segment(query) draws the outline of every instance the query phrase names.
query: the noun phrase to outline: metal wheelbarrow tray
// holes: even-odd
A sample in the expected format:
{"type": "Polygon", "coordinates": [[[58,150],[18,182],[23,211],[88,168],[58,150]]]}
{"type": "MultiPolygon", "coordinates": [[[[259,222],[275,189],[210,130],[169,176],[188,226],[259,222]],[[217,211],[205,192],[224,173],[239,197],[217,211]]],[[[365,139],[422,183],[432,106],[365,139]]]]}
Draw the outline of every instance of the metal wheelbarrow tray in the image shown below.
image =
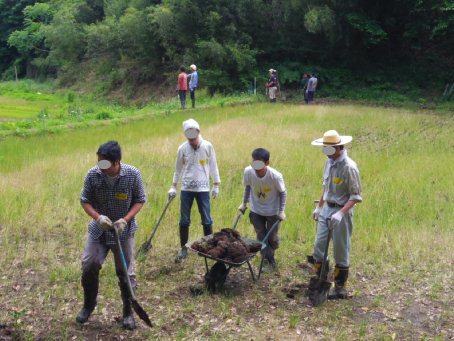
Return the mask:
{"type": "MultiPolygon", "coordinates": [[[[244,260],[238,263],[227,260],[229,259],[217,258],[212,256],[206,253],[200,251],[193,248],[193,244],[197,242],[207,241],[213,238],[214,236],[213,234],[206,236],[194,241],[187,243],[186,247],[195,252],[200,256],[204,257],[205,264],[207,273],[209,270],[207,258],[223,263],[227,266],[227,275],[232,267],[239,267],[245,263],[247,263],[251,276],[254,282],[256,281],[256,277],[252,268],[250,262],[255,256],[258,251],[263,252],[268,246],[269,248],[268,241],[269,237],[274,229],[279,225],[280,221],[278,220],[270,229],[262,241],[250,239],[250,238],[241,237],[241,240],[248,245],[257,244],[261,244],[261,248],[254,253],[250,253],[244,260]]],[[[263,257],[262,257],[257,277],[259,280],[262,271],[263,263],[263,257]]]]}
{"type": "MultiPolygon", "coordinates": [[[[255,257],[256,253],[251,253],[242,261],[238,263],[229,260],[224,258],[217,258],[210,255],[206,253],[201,252],[193,248],[193,243],[207,241],[213,238],[215,236],[212,234],[207,236],[206,236],[194,241],[187,243],[186,246],[191,250],[195,252],[200,256],[205,258],[204,259],[207,273],[209,270],[207,259],[211,259],[218,262],[224,263],[227,267],[228,273],[232,267],[239,267],[244,264],[247,263],[253,281],[257,281],[254,272],[250,263],[251,260],[255,257]]],[[[267,246],[263,242],[247,238],[240,237],[247,245],[258,243],[262,244],[261,248],[262,250],[267,246]]]]}

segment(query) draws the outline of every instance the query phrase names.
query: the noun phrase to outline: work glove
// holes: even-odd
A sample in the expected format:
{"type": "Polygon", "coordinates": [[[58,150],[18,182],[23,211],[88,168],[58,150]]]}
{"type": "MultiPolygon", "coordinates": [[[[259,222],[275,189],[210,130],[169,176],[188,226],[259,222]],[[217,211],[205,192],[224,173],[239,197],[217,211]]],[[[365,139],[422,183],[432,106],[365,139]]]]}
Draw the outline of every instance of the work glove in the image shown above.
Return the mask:
{"type": "Polygon", "coordinates": [[[280,211],[277,216],[280,221],[284,221],[286,219],[286,215],[284,211],[280,211]]]}
{"type": "Polygon", "coordinates": [[[331,223],[333,227],[334,228],[335,228],[339,226],[343,218],[344,214],[340,209],[339,211],[332,215],[331,218],[331,223]]]}
{"type": "Polygon", "coordinates": [[[313,212],[312,216],[313,220],[318,221],[319,216],[322,208],[319,206],[317,206],[313,212]]]}
{"type": "Polygon", "coordinates": [[[244,214],[247,208],[247,203],[245,203],[243,202],[238,208],[239,211],[243,214],[244,214]]]}
{"type": "Polygon", "coordinates": [[[175,186],[171,186],[171,187],[168,192],[168,195],[169,199],[174,198],[176,195],[176,188],[175,186]]]}
{"type": "Polygon", "coordinates": [[[126,228],[127,224],[126,220],[122,218],[113,223],[113,227],[117,230],[118,234],[120,234],[121,235],[125,228],[126,228]]]}
{"type": "Polygon", "coordinates": [[[219,193],[219,185],[213,185],[213,187],[211,193],[213,199],[216,199],[218,197],[219,193]]]}
{"type": "Polygon", "coordinates": [[[112,222],[108,217],[104,215],[100,215],[96,221],[99,227],[104,230],[110,230],[112,227],[112,222]]]}

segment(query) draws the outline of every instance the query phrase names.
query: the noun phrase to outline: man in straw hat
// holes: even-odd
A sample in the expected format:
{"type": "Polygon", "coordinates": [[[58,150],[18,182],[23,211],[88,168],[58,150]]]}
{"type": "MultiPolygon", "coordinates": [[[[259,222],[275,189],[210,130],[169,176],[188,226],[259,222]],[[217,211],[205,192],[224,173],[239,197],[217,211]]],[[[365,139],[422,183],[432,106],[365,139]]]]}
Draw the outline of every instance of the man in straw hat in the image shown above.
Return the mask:
{"type": "Polygon", "coordinates": [[[211,195],[214,200],[219,193],[220,178],[216,158],[215,151],[211,143],[201,137],[199,124],[193,119],[189,119],[183,122],[183,128],[187,141],[180,145],[178,149],[172,186],[168,192],[169,197],[175,197],[177,184],[180,178],[182,179],[181,192],[181,203],[179,227],[181,249],[177,255],[175,261],[180,262],[187,257],[187,250],[186,243],[188,242],[191,210],[195,198],[200,213],[205,236],[212,234],[212,219],[210,213],[210,176],[213,181],[213,186],[211,190],[211,195]]]}
{"type": "Polygon", "coordinates": [[[313,255],[315,262],[315,270],[319,276],[328,234],[328,225],[327,218],[331,219],[335,265],[334,280],[334,287],[329,291],[328,299],[347,298],[347,292],[345,288],[350,264],[349,260],[351,243],[353,209],[355,204],[362,201],[361,190],[361,185],[358,167],[354,161],[348,157],[347,151],[343,146],[352,141],[352,136],[340,136],[336,130],[329,130],[324,133],[323,137],[313,141],[312,145],[322,147],[322,151],[327,157],[325,164],[323,176],[323,191],[318,205],[313,213],[313,219],[317,221],[317,229],[313,255]]]}

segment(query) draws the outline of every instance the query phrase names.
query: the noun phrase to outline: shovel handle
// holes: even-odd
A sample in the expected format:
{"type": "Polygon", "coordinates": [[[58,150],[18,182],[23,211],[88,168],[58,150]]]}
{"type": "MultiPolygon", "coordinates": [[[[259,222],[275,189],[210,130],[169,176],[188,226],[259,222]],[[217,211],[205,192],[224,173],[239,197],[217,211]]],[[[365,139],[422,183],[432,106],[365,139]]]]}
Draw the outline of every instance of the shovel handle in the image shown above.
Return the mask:
{"type": "Polygon", "coordinates": [[[151,244],[151,240],[152,240],[163,217],[171,202],[175,197],[176,196],[170,196],[168,199],[163,211],[160,216],[154,228],[150,237],[147,242],[149,244],[151,244]]]}
{"type": "Polygon", "coordinates": [[[123,271],[124,279],[127,285],[131,300],[136,300],[135,297],[130,280],[127,269],[127,265],[123,250],[122,247],[118,231],[114,226],[113,231],[115,236],[118,249],[120,255],[120,259],[122,266],[123,271]]]}

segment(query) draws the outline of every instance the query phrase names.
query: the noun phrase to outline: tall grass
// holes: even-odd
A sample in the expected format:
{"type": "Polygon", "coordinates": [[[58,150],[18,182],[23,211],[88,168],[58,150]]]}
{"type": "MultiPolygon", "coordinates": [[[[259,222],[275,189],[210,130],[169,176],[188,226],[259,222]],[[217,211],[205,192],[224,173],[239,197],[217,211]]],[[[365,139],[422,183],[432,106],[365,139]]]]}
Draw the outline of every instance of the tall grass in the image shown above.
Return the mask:
{"type": "MultiPolygon", "coordinates": [[[[168,188],[171,184],[177,147],[184,141],[181,122],[191,116],[200,122],[203,137],[214,143],[222,180],[220,197],[211,203],[215,230],[231,225],[242,200],[242,175],[251,158],[253,148],[264,147],[271,151],[270,165],[283,173],[288,192],[287,217],[280,230],[281,246],[276,255],[283,269],[290,268],[307,254],[311,253],[315,230],[311,215],[314,199],[318,199],[321,191],[321,179],[324,157],[319,149],[309,144],[329,129],[336,129],[342,134],[354,136],[349,155],[358,163],[362,178],[364,202],[355,209],[355,226],[353,239],[352,264],[355,269],[372,276],[385,271],[395,271],[404,274],[439,263],[448,264],[452,272],[453,257],[448,250],[454,241],[453,230],[454,212],[452,202],[454,190],[450,166],[454,161],[452,134],[454,126],[453,116],[438,116],[407,111],[350,105],[342,106],[311,106],[254,104],[237,107],[220,107],[148,117],[126,124],[93,127],[49,136],[11,137],[0,141],[0,246],[2,250],[0,265],[9,279],[15,280],[24,269],[31,268],[46,275],[44,281],[55,287],[59,295],[66,296],[67,292],[78,288],[79,263],[89,218],[83,213],[78,199],[86,171],[95,164],[97,146],[110,139],[117,139],[123,147],[123,161],[140,168],[147,188],[148,202],[138,217],[140,228],[135,238],[138,245],[148,237],[155,222],[164,207],[168,188]]],[[[153,262],[166,263],[178,248],[179,197],[177,197],[160,226],[153,243],[153,262]]],[[[105,270],[112,275],[104,277],[107,298],[115,297],[116,288],[113,268],[110,262],[105,270]]],[[[158,287],[169,288],[174,287],[164,267],[153,277],[158,287]]],[[[200,219],[194,206],[190,240],[201,236],[200,219]]],[[[243,235],[255,236],[245,216],[237,227],[243,235]]],[[[197,271],[194,264],[180,274],[179,281],[190,280],[197,271]]],[[[139,276],[149,276],[146,263],[138,266],[139,276]]],[[[288,323],[292,329],[300,322],[298,316],[291,316],[288,323]]]]}

